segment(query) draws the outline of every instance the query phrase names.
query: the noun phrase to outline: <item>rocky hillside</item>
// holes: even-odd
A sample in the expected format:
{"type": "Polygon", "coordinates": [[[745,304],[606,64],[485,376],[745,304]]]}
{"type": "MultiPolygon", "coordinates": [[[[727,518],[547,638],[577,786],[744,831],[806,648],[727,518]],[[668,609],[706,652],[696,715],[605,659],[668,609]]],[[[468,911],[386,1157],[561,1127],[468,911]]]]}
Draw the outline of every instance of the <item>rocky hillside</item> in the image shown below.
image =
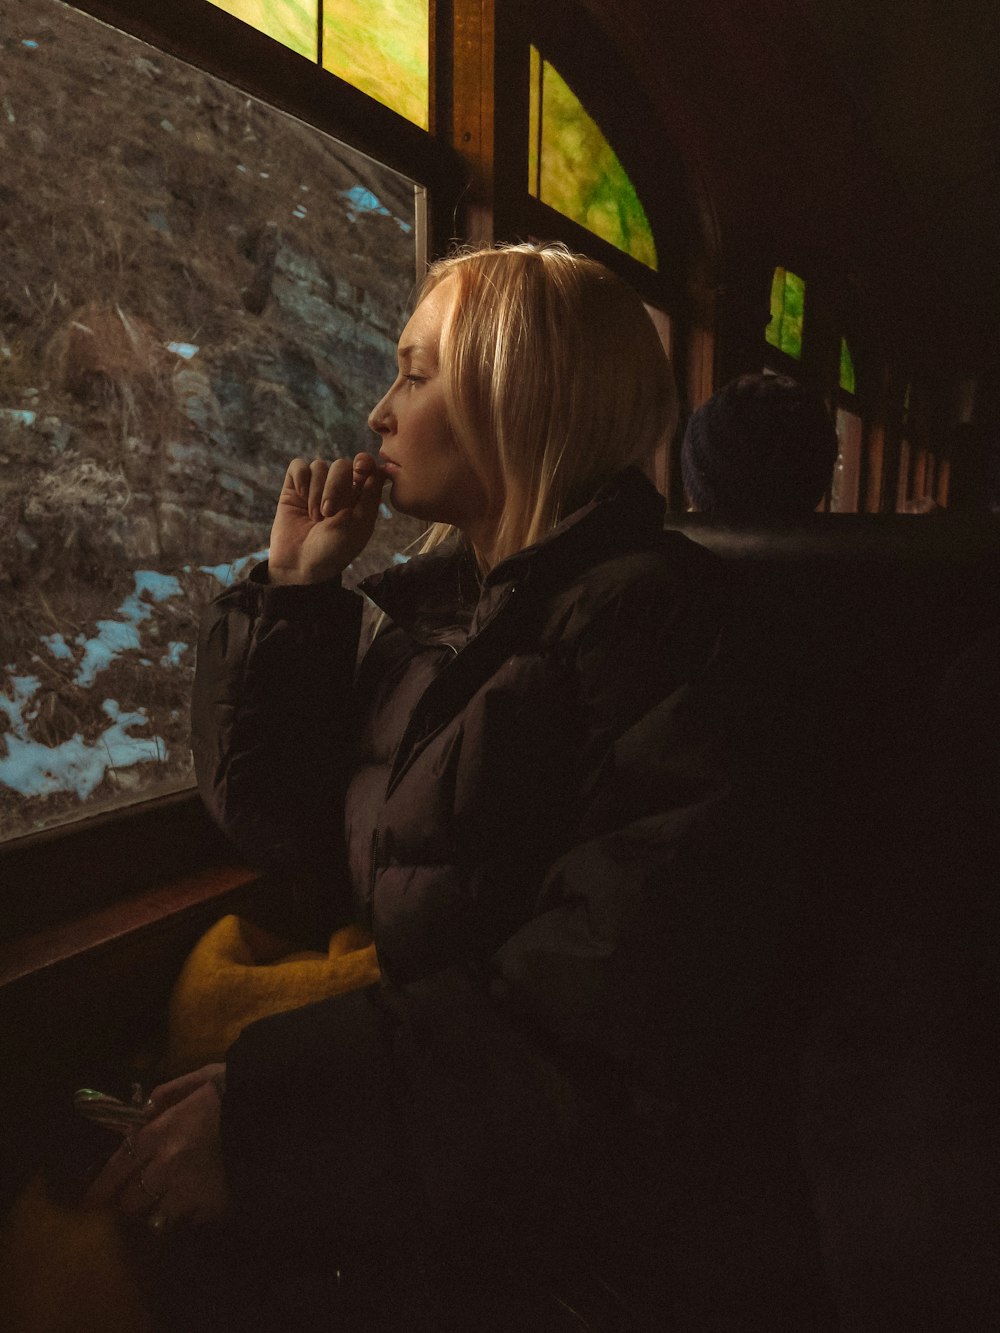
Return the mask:
{"type": "MultiPolygon", "coordinates": [[[[364,418],[394,373],[394,346],[411,298],[415,274],[413,187],[344,147],[238,91],[51,0],[0,0],[0,836],[12,836],[111,802],[151,795],[189,780],[186,718],[197,607],[266,543],[275,497],[290,456],[347,455],[374,442],[364,418]]],[[[386,511],[357,576],[391,562],[420,529],[386,511]]]]}

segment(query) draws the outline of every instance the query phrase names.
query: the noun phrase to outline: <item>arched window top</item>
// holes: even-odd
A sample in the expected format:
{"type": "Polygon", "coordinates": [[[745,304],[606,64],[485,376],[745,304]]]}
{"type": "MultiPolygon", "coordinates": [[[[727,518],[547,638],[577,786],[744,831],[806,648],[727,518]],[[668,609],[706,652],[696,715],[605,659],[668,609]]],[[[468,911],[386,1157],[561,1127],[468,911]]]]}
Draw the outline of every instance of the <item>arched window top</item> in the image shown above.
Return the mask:
{"type": "Polygon", "coordinates": [[[856,377],[853,359],[847,339],[842,337],[840,349],[839,384],[840,389],[852,395],[856,395],[856,377]]]}
{"type": "Polygon", "coordinates": [[[603,132],[559,72],[533,45],[530,54],[529,155],[529,194],[652,269],[658,269],[656,248],[648,218],[632,183],[603,132]]]}
{"type": "Polygon", "coordinates": [[[784,267],[775,267],[770,299],[771,317],[766,330],[765,336],[768,343],[794,359],[800,360],[802,355],[802,334],[805,294],[805,281],[784,267]]]}
{"type": "Polygon", "coordinates": [[[208,0],[219,7],[333,73],[426,130],[429,124],[429,0],[324,0],[320,24],[320,0],[208,0]]]}

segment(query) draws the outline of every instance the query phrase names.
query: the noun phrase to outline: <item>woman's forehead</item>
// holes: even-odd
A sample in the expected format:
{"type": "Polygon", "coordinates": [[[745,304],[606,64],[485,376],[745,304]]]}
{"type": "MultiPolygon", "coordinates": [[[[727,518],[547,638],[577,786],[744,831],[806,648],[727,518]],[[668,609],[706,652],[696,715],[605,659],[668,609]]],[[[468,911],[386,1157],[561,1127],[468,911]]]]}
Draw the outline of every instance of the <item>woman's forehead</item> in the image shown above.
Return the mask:
{"type": "Polygon", "coordinates": [[[408,321],[400,337],[399,344],[399,356],[406,356],[418,350],[437,352],[444,326],[457,294],[457,281],[452,274],[437,285],[421,300],[408,321]]]}

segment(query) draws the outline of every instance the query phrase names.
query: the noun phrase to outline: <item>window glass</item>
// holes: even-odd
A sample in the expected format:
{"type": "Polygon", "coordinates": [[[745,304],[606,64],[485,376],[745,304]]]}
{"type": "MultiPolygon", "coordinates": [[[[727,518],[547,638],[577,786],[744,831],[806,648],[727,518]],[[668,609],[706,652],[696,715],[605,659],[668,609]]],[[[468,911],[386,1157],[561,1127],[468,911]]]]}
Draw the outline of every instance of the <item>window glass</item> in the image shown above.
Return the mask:
{"type": "Polygon", "coordinates": [[[795,274],[781,267],[777,267],[774,272],[770,300],[771,317],[764,334],[768,343],[794,359],[802,359],[802,333],[805,293],[805,282],[795,274]]]}
{"type": "Polygon", "coordinates": [[[319,0],[209,0],[215,5],[252,26],[303,56],[313,61],[318,60],[318,12],[319,0]]]}
{"type": "Polygon", "coordinates": [[[324,67],[423,128],[428,128],[429,84],[429,6],[427,0],[324,0],[322,62],[324,67]]]}
{"type": "Polygon", "coordinates": [[[532,46],[530,56],[529,153],[529,193],[654,270],[658,267],[655,244],[647,217],[633,185],[603,133],[558,71],[532,46]]]}
{"type": "MultiPolygon", "coordinates": [[[[395,374],[395,345],[417,277],[413,183],[238,90],[53,0],[1,0],[5,222],[0,247],[0,837],[8,837],[190,784],[188,705],[199,607],[265,552],[277,490],[290,456],[349,456],[373,443],[365,416],[395,374]]],[[[421,528],[383,508],[374,541],[350,573],[351,580],[400,558],[421,528]]]]}
{"type": "MultiPolygon", "coordinates": [[[[672,454],[673,440],[665,438],[657,449],[653,462],[653,479],[656,486],[667,499],[670,506],[672,500],[671,489],[672,454]]],[[[654,325],[668,360],[673,363],[672,327],[669,315],[659,307],[644,302],[645,307],[654,325]]]]}
{"type": "Polygon", "coordinates": [[[852,395],[856,394],[856,380],[853,360],[847,340],[842,337],[840,351],[839,387],[844,391],[852,395]]]}
{"type": "Polygon", "coordinates": [[[839,449],[832,477],[830,496],[830,512],[857,512],[858,506],[862,436],[862,420],[858,414],[842,408],[837,411],[836,423],[839,445],[839,449]]]}
{"type": "Polygon", "coordinates": [[[429,123],[429,0],[323,0],[320,29],[320,0],[209,0],[216,5],[310,59],[425,129],[429,123]]]}

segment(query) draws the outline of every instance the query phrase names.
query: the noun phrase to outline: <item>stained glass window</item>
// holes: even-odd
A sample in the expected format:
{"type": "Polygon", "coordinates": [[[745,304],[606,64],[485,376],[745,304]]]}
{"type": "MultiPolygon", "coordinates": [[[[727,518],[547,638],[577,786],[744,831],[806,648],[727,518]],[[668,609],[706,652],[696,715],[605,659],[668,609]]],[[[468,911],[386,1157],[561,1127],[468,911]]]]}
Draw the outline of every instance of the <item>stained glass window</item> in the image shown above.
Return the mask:
{"type": "Polygon", "coordinates": [[[635,189],[604,134],[558,71],[532,46],[531,51],[529,121],[529,193],[654,270],[658,267],[656,248],[649,222],[635,189]]]}
{"type": "Polygon", "coordinates": [[[312,61],[318,60],[318,0],[210,0],[210,2],[312,61]]]}
{"type": "Polygon", "coordinates": [[[770,301],[771,316],[765,335],[768,343],[797,360],[802,358],[802,332],[805,292],[805,282],[792,272],[782,267],[777,267],[774,272],[770,301]]]}
{"type": "Polygon", "coordinates": [[[330,71],[423,128],[429,125],[429,0],[323,0],[321,32],[318,0],[209,0],[218,6],[330,71]]]}
{"type": "Polygon", "coordinates": [[[853,360],[847,340],[842,338],[840,352],[839,387],[846,392],[854,395],[856,391],[856,380],[853,360]]]}
{"type": "Polygon", "coordinates": [[[323,11],[323,66],[423,128],[428,128],[429,78],[429,6],[426,0],[325,0],[323,11]]]}

